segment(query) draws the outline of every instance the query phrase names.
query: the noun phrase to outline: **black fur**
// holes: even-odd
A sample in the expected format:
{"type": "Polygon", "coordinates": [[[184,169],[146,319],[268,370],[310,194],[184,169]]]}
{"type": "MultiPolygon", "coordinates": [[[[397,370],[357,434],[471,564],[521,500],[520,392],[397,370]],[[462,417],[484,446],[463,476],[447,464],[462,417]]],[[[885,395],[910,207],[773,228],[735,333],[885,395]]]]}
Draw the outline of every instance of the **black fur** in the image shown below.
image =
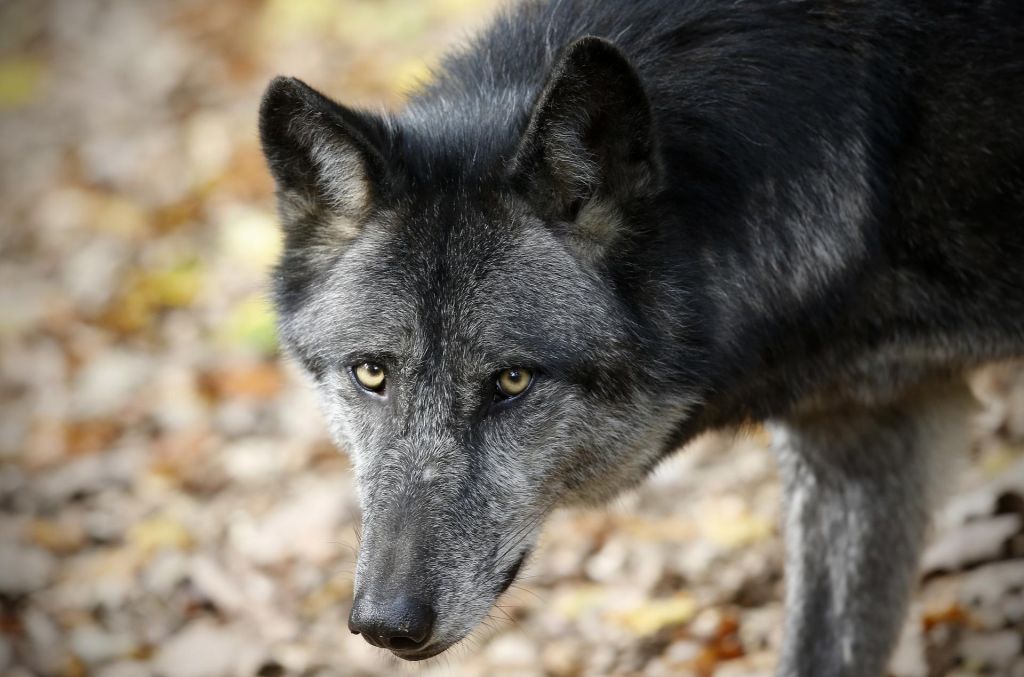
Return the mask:
{"type": "MultiPolygon", "coordinates": [[[[454,446],[436,457],[463,460],[484,483],[491,477],[484,452],[493,430],[529,429],[537,446],[558,428],[552,402],[587,402],[596,420],[631,420],[630,434],[608,422],[609,438],[656,445],[651,454],[567,442],[574,453],[543,458],[569,496],[591,501],[637,481],[663,456],[703,430],[769,419],[788,424],[824,416],[879,420],[871,412],[898,410],[910,440],[921,437],[907,398],[980,362],[1024,355],[1024,5],[1016,0],[687,0],[552,0],[515,5],[469,45],[446,59],[434,79],[401,110],[382,117],[336,105],[295,79],[274,80],[261,110],[261,138],[281,192],[287,248],[275,278],[284,342],[318,377],[370,357],[395,371],[395,389],[384,420],[347,394],[345,434],[377,439],[381,449],[400,448],[416,426],[425,389],[446,387],[454,446]],[[532,367],[545,379],[503,416],[488,398],[488,376],[511,364],[532,367]]],[[[509,524],[480,524],[481,501],[540,501],[539,494],[527,500],[525,487],[460,485],[439,513],[494,547],[489,568],[496,589],[522,554],[495,545],[509,524]]],[[[388,502],[383,470],[374,465],[363,487],[368,507],[388,502]]],[[[823,614],[837,614],[843,604],[816,600],[823,614]]],[[[861,432],[843,438],[860,442],[885,437],[861,432]]],[[[839,665],[839,648],[817,654],[839,665]]],[[[873,644],[883,659],[892,638],[873,644]]],[[[426,501],[410,488],[404,501],[426,501]]]]}
{"type": "MultiPolygon", "coordinates": [[[[376,140],[408,195],[460,194],[485,200],[503,179],[553,61],[564,46],[585,34],[609,38],[632,60],[651,101],[666,189],[633,252],[622,252],[617,289],[628,302],[651,302],[644,288],[652,277],[663,277],[686,296],[670,333],[685,340],[669,352],[688,355],[666,379],[703,384],[708,405],[703,419],[713,425],[780,413],[828,381],[851,379],[850,366],[887,347],[918,345],[968,362],[1018,353],[1024,331],[1024,118],[1024,6],[1014,2],[747,2],[641,2],[527,2],[503,15],[474,44],[446,60],[434,82],[389,123],[390,137],[376,140]],[[813,281],[801,296],[781,287],[778,280],[814,272],[818,265],[804,238],[781,231],[780,221],[801,207],[808,210],[824,247],[843,259],[840,269],[813,281]],[[866,201],[867,208],[854,223],[836,224],[849,192],[866,201]],[[794,195],[785,182],[804,188],[807,175],[818,174],[825,186],[810,196],[794,195]],[[863,143],[865,158],[852,161],[844,143],[863,143]],[[857,183],[833,174],[858,162],[857,183]],[[778,184],[773,195],[761,195],[766,183],[778,184]]],[[[617,82],[595,82],[591,96],[599,101],[617,82]]],[[[269,102],[263,118],[264,139],[273,134],[269,102]]],[[[295,86],[281,81],[269,92],[268,101],[295,86]]],[[[281,286],[297,270],[281,268],[281,286]]]]}

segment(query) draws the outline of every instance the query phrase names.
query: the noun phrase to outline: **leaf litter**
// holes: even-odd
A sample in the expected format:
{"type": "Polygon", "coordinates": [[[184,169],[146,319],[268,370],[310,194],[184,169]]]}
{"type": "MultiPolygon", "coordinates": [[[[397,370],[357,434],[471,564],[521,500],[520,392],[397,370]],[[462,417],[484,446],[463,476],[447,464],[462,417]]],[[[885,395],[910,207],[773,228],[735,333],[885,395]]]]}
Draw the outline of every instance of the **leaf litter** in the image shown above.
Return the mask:
{"type": "MultiPolygon", "coordinates": [[[[426,78],[439,55],[494,11],[497,0],[333,0],[140,3],[129,0],[9,1],[0,6],[0,381],[0,673],[15,676],[391,675],[397,664],[346,631],[359,526],[349,462],[331,447],[306,381],[278,352],[266,278],[280,246],[269,178],[258,149],[254,117],[262,87],[276,73],[294,74],[355,105],[393,105],[426,78]]],[[[765,431],[707,436],[659,468],[647,484],[604,509],[556,513],[523,576],[470,640],[420,670],[437,675],[770,675],[781,634],[782,552],[778,525],[780,494],[765,431]]],[[[915,599],[892,669],[896,677],[1024,673],[1024,366],[1005,365],[980,371],[973,380],[982,405],[971,449],[933,532],[915,599]]]]}

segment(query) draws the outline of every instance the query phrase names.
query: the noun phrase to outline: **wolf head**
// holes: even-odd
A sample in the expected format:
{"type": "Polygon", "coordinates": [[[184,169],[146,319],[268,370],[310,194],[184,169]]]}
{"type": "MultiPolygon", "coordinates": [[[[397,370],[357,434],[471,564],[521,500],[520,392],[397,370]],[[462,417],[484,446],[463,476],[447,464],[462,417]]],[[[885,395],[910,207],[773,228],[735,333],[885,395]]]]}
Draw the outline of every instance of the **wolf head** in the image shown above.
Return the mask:
{"type": "Polygon", "coordinates": [[[338,105],[297,80],[280,78],[269,85],[259,119],[263,147],[277,184],[286,245],[275,278],[281,337],[287,349],[315,378],[335,439],[352,457],[364,516],[350,629],[410,661],[436,655],[467,635],[514,580],[548,513],[559,504],[601,501],[638,481],[655,462],[688,400],[668,381],[663,348],[668,324],[644,310],[656,304],[659,284],[637,263],[653,244],[650,224],[657,207],[661,176],[651,112],[640,80],[623,54],[606,41],[587,37],[566,48],[541,89],[503,119],[431,119],[429,101],[391,118],[360,112],[338,105]]]}

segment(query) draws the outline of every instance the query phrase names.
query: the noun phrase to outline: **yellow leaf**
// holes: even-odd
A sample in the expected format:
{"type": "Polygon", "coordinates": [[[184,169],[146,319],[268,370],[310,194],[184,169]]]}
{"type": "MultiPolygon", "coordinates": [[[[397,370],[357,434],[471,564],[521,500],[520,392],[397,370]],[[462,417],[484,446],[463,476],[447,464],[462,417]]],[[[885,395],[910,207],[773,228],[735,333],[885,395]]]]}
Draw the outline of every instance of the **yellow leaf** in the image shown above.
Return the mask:
{"type": "Polygon", "coordinates": [[[575,619],[588,612],[603,608],[606,603],[607,590],[603,586],[591,585],[586,585],[568,589],[557,596],[554,602],[554,607],[557,612],[568,619],[575,619]]]}
{"type": "MultiPolygon", "coordinates": [[[[412,42],[422,43],[432,25],[429,3],[404,0],[384,0],[375,2],[355,2],[348,6],[344,12],[340,13],[335,22],[335,36],[345,44],[361,48],[378,46],[392,48],[396,45],[407,46],[412,42]]],[[[423,48],[411,50],[418,51],[423,48]]]]}
{"type": "Polygon", "coordinates": [[[168,268],[156,271],[143,277],[141,283],[144,291],[157,305],[167,307],[182,307],[190,305],[201,290],[202,282],[202,272],[198,260],[188,260],[168,268]]]}
{"type": "Polygon", "coordinates": [[[623,611],[614,611],[607,614],[608,618],[636,635],[641,636],[652,634],[666,627],[684,624],[692,619],[697,611],[697,604],[692,598],[685,594],[681,594],[671,598],[651,600],[635,608],[623,611]]]}
{"type": "Polygon", "coordinates": [[[771,521],[760,515],[751,512],[748,506],[737,497],[727,497],[709,501],[702,506],[698,520],[702,534],[706,538],[726,548],[737,548],[757,542],[771,536],[774,526],[771,521]]]}
{"type": "Polygon", "coordinates": [[[275,217],[269,212],[249,209],[241,209],[229,215],[220,225],[220,248],[223,254],[237,264],[262,273],[275,262],[281,251],[281,233],[275,217]]]}
{"type": "Polygon", "coordinates": [[[435,5],[434,10],[434,14],[442,16],[471,15],[486,15],[491,8],[488,6],[495,4],[492,2],[481,2],[481,0],[439,0],[435,5]]]}
{"type": "Polygon", "coordinates": [[[679,541],[694,538],[696,534],[696,528],[691,520],[679,517],[656,518],[633,515],[623,515],[616,520],[616,527],[632,537],[656,542],[679,541]]]}
{"type": "Polygon", "coordinates": [[[40,85],[46,71],[45,65],[39,60],[21,57],[0,60],[0,110],[17,108],[28,104],[35,100],[40,85]]]}
{"type": "Polygon", "coordinates": [[[270,0],[264,7],[262,15],[262,24],[267,35],[285,36],[287,38],[311,34],[321,30],[333,23],[338,12],[342,9],[341,4],[333,0],[270,0]]]}
{"type": "Polygon", "coordinates": [[[189,548],[192,543],[191,536],[182,524],[170,518],[162,516],[157,516],[135,524],[129,532],[129,541],[140,550],[148,552],[165,548],[177,550],[183,550],[189,548]]]}
{"type": "Polygon", "coordinates": [[[105,325],[115,330],[128,333],[138,331],[147,327],[157,312],[170,308],[190,306],[202,289],[203,272],[197,259],[187,259],[168,267],[154,270],[138,270],[128,277],[124,290],[105,312],[103,319],[105,325]]]}
{"type": "Polygon", "coordinates": [[[1020,450],[1015,451],[1011,448],[1005,445],[1000,445],[993,448],[984,450],[980,460],[980,466],[984,476],[991,478],[997,478],[1003,476],[1009,468],[1017,462],[1020,458],[1020,450]]]}
{"type": "Polygon", "coordinates": [[[234,306],[223,325],[218,330],[219,341],[228,346],[247,346],[262,354],[271,355],[277,351],[276,318],[273,309],[263,294],[256,293],[234,306]]]}
{"type": "Polygon", "coordinates": [[[126,237],[137,237],[145,234],[146,224],[146,218],[145,214],[138,204],[126,198],[118,196],[106,196],[96,199],[94,216],[89,220],[89,224],[98,230],[126,237]]]}
{"type": "Polygon", "coordinates": [[[392,85],[395,90],[403,94],[410,94],[422,88],[431,80],[432,72],[428,61],[423,59],[412,59],[398,65],[393,71],[392,85]]]}

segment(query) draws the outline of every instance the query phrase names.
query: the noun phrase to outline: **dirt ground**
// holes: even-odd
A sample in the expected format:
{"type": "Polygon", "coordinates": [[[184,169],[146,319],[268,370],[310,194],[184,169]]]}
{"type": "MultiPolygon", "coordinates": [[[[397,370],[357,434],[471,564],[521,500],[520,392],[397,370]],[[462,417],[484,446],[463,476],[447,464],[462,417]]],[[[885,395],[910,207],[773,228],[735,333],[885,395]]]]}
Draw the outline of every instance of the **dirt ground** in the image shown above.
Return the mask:
{"type": "MultiPolygon", "coordinates": [[[[471,638],[441,657],[415,667],[389,659],[346,630],[359,517],[348,462],[329,442],[305,381],[278,353],[266,293],[267,271],[280,247],[269,181],[257,146],[255,118],[260,91],[275,73],[297,75],[349,104],[395,107],[444,49],[487,18],[492,0],[180,0],[5,0],[0,8],[0,675],[213,677],[223,675],[769,675],[781,632],[781,549],[778,524],[780,495],[766,431],[702,438],[660,468],[645,486],[604,510],[561,512],[552,520],[523,577],[471,638]]],[[[895,676],[1024,674],[1024,367],[1004,364],[973,377],[980,400],[972,446],[951,479],[922,568],[921,584],[894,665],[895,676]]]]}

